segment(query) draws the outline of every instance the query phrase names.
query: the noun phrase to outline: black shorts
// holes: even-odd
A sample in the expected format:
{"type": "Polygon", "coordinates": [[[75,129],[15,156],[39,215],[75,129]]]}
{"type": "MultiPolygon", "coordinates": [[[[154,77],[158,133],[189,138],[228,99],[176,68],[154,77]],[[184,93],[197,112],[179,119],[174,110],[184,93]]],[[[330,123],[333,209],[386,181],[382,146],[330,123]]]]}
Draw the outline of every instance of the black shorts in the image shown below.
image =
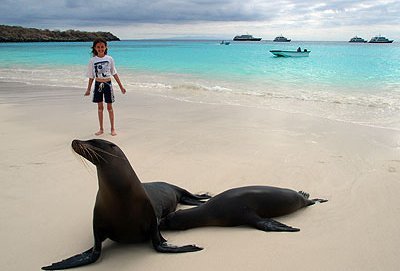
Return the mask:
{"type": "Polygon", "coordinates": [[[103,95],[105,103],[113,103],[115,100],[112,86],[111,81],[109,82],[103,82],[103,83],[95,81],[95,84],[93,96],[93,102],[96,103],[103,102],[103,95]]]}

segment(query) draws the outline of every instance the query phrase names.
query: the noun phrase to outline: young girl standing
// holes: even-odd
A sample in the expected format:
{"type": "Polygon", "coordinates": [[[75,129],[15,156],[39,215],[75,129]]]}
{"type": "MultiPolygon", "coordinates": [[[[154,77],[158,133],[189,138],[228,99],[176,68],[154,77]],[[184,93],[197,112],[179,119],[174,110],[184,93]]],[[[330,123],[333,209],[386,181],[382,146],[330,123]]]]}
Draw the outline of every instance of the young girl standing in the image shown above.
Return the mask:
{"type": "Polygon", "coordinates": [[[93,41],[92,51],[93,57],[90,59],[88,69],[87,75],[89,79],[85,96],[89,96],[90,94],[93,81],[95,82],[93,97],[93,102],[98,104],[98,114],[100,129],[94,135],[100,135],[104,133],[103,120],[103,112],[104,108],[103,103],[103,96],[105,102],[107,105],[111,127],[111,135],[113,136],[117,135],[114,124],[114,114],[112,104],[114,101],[114,96],[111,81],[111,75],[116,80],[122,93],[127,93],[118,76],[115,66],[113,58],[107,54],[107,43],[105,39],[100,38],[93,41]]]}

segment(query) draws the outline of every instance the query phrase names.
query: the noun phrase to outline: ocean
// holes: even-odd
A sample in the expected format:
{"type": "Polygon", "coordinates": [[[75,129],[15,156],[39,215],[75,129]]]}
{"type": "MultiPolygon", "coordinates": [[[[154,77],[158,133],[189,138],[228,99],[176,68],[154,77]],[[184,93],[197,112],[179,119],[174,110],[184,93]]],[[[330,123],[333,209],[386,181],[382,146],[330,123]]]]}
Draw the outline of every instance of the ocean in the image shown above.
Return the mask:
{"type": "MultiPolygon", "coordinates": [[[[137,40],[129,41],[110,42],[108,52],[115,60],[118,73],[128,92],[139,91],[189,102],[267,108],[299,114],[305,114],[336,121],[340,121],[388,129],[400,130],[400,43],[380,44],[337,42],[300,42],[280,43],[270,41],[252,42],[233,42],[229,45],[220,45],[220,41],[212,40],[174,40],[137,40]],[[298,47],[311,51],[309,57],[299,58],[276,58],[268,51],[275,49],[294,50],[298,47]]],[[[0,81],[13,82],[22,82],[37,85],[81,87],[83,95],[87,84],[85,76],[88,61],[91,56],[91,43],[80,42],[74,43],[0,43],[0,81]]]]}

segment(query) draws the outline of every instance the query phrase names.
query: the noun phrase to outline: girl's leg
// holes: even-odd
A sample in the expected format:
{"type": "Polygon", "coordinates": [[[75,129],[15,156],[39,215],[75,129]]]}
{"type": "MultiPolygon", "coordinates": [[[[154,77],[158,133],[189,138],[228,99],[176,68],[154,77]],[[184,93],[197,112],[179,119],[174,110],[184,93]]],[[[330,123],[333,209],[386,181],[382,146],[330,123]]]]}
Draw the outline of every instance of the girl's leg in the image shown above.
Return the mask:
{"type": "Polygon", "coordinates": [[[113,136],[117,135],[114,124],[114,114],[113,110],[112,103],[107,103],[107,108],[109,115],[110,122],[111,128],[111,135],[113,136]]]}
{"type": "Polygon", "coordinates": [[[98,105],[98,114],[99,124],[100,128],[98,132],[95,133],[95,135],[99,135],[103,134],[104,130],[103,123],[103,111],[104,109],[103,102],[99,102],[98,105]]]}

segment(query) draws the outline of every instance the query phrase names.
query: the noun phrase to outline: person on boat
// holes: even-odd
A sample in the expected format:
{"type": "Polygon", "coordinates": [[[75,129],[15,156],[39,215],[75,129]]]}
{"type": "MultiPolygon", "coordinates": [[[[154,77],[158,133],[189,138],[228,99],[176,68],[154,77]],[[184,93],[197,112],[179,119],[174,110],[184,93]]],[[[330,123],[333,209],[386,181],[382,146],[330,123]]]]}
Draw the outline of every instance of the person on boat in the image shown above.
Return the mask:
{"type": "Polygon", "coordinates": [[[301,48],[299,46],[297,49],[297,52],[301,52],[301,48]]]}
{"type": "Polygon", "coordinates": [[[304,49],[304,52],[307,52],[307,49],[304,49]]]}

